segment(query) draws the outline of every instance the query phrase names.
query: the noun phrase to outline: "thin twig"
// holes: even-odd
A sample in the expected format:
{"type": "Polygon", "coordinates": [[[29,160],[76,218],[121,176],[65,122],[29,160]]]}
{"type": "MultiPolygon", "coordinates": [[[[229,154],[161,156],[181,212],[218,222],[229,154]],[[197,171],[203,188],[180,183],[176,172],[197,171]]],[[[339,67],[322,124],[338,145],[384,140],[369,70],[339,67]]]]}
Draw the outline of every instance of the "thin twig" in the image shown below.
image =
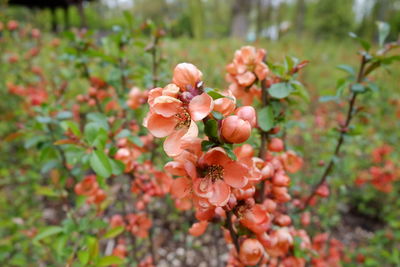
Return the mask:
{"type": "MultiPolygon", "coordinates": [[[[325,183],[334,166],[336,161],[335,159],[339,154],[341,148],[344,142],[344,139],[354,115],[355,104],[357,96],[357,92],[352,92],[351,97],[349,102],[349,106],[347,114],[345,123],[341,128],[340,133],[334,152],[333,156],[329,162],[322,175],[318,183],[313,186],[311,193],[306,200],[302,210],[306,209],[315,195],[319,187],[325,183]]],[[[359,71],[356,82],[360,83],[364,80],[365,76],[365,68],[367,61],[366,56],[362,56],[359,71]]]]}

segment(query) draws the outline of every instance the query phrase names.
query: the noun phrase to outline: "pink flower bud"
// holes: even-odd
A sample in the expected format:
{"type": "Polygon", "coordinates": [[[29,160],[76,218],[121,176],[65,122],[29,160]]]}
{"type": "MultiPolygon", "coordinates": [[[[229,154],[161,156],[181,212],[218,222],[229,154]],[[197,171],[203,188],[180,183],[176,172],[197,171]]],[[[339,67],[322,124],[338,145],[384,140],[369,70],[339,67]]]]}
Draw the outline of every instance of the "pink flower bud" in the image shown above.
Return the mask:
{"type": "Polygon", "coordinates": [[[256,239],[246,239],[241,245],[240,249],[240,253],[239,257],[243,264],[248,265],[254,265],[258,264],[262,257],[263,257],[264,251],[263,247],[260,242],[256,239]]]}
{"type": "Polygon", "coordinates": [[[272,138],[269,143],[268,145],[268,149],[271,151],[276,152],[280,152],[284,150],[284,145],[283,141],[279,138],[272,138]]]}
{"type": "Polygon", "coordinates": [[[251,132],[251,126],[249,122],[242,119],[235,115],[233,115],[226,118],[222,121],[221,132],[222,135],[225,140],[231,143],[242,143],[246,141],[250,136],[251,132]]]}
{"type": "Polygon", "coordinates": [[[188,63],[180,63],[175,67],[173,75],[173,83],[180,87],[182,90],[186,90],[188,86],[189,87],[195,88],[197,83],[201,81],[202,76],[202,72],[201,71],[197,69],[197,67],[192,64],[188,63]]]}
{"type": "Polygon", "coordinates": [[[252,127],[255,127],[256,125],[257,120],[256,117],[256,113],[255,109],[251,106],[241,106],[243,107],[239,107],[236,111],[235,114],[242,119],[249,122],[252,127]]]}

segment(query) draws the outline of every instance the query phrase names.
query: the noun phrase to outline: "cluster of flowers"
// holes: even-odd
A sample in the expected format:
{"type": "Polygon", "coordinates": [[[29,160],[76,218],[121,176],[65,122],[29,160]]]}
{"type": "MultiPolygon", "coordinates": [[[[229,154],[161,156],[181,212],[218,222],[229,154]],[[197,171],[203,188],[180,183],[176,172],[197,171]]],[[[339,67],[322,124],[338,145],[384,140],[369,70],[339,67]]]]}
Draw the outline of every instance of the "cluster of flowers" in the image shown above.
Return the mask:
{"type": "MultiPolygon", "coordinates": [[[[273,263],[279,257],[285,257],[293,246],[295,236],[300,237],[305,246],[311,242],[304,231],[297,231],[291,227],[291,219],[280,205],[291,199],[287,189],[290,183],[290,179],[286,172],[295,172],[302,166],[302,159],[293,152],[284,152],[283,140],[274,137],[269,144],[269,152],[264,159],[254,156],[254,150],[250,144],[243,144],[250,137],[252,129],[257,127],[256,112],[252,106],[236,107],[235,93],[229,90],[214,98],[203,87],[202,74],[193,64],[181,63],[174,70],[172,83],[162,88],[153,88],[148,95],[149,112],[144,124],[155,137],[161,138],[166,137],[163,147],[166,154],[174,159],[165,165],[165,171],[176,177],[172,183],[170,193],[175,198],[177,208],[182,210],[192,208],[196,211],[195,216],[200,221],[192,225],[189,231],[194,236],[202,235],[206,230],[208,224],[213,218],[226,219],[233,227],[226,226],[226,238],[229,243],[233,242],[240,246],[239,251],[233,248],[228,266],[237,266],[273,263]],[[199,138],[198,121],[204,122],[207,138],[199,138]],[[265,183],[265,191],[256,193],[256,187],[261,182],[265,183]],[[237,238],[231,235],[237,232],[247,232],[237,238]],[[260,203],[255,203],[260,196],[264,200],[260,203]],[[231,150],[233,144],[241,144],[231,150]]],[[[259,72],[258,79],[265,79],[268,72],[267,66],[261,60],[265,54],[261,49],[257,54],[255,48],[245,47],[242,54],[237,53],[237,66],[241,67],[239,59],[243,60],[243,64],[255,63],[255,68],[246,73],[238,72],[237,75],[248,76],[247,86],[251,84],[258,78],[252,76],[253,71],[259,72]],[[249,51],[255,52],[245,54],[249,51]]],[[[242,76],[237,81],[244,81],[242,76]]]]}
{"type": "Polygon", "coordinates": [[[101,189],[94,174],[89,174],[91,175],[86,175],[84,179],[83,180],[76,184],[74,189],[76,194],[79,195],[87,197],[86,202],[89,204],[94,204],[99,205],[107,198],[106,194],[103,189],[101,189]]]}
{"type": "MultiPolygon", "coordinates": [[[[89,87],[88,92],[87,94],[80,94],[75,97],[77,101],[82,103],[86,103],[90,106],[95,106],[99,103],[102,103],[106,98],[110,98],[111,97],[111,93],[108,87],[108,84],[102,79],[98,77],[94,76],[93,76],[91,77],[90,78],[90,83],[91,87],[89,87]]],[[[106,110],[111,110],[111,107],[107,108],[106,106],[106,110]]],[[[112,103],[108,105],[112,105],[112,103]]]]}
{"type": "Polygon", "coordinates": [[[32,84],[26,87],[25,86],[17,85],[13,83],[9,82],[11,83],[7,83],[8,91],[11,94],[17,95],[24,98],[26,102],[29,106],[40,106],[41,104],[46,102],[48,98],[48,94],[43,83],[40,83],[32,84]]]}
{"type": "Polygon", "coordinates": [[[263,49],[257,49],[251,46],[245,46],[236,51],[233,60],[226,68],[227,72],[226,79],[230,84],[229,89],[234,95],[234,96],[242,101],[244,105],[252,105],[254,98],[261,98],[261,89],[256,84],[256,80],[260,81],[265,80],[270,72],[268,66],[264,62],[266,55],[266,51],[263,49]]]}
{"type": "Polygon", "coordinates": [[[389,145],[385,144],[373,150],[371,154],[373,164],[368,171],[362,171],[358,176],[355,181],[358,186],[361,186],[366,183],[370,183],[379,191],[387,193],[393,191],[393,182],[399,178],[400,170],[396,166],[393,161],[388,158],[393,150],[394,148],[389,145]]]}

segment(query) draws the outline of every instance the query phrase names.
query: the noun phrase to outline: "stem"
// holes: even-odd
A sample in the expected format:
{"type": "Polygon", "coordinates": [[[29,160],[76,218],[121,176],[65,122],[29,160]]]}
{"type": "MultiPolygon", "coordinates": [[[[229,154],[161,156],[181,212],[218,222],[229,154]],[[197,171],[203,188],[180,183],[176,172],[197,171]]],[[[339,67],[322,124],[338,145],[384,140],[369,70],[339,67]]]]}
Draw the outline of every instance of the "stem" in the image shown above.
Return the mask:
{"type": "Polygon", "coordinates": [[[226,211],[226,216],[227,216],[225,224],[226,228],[228,229],[233,242],[237,252],[239,255],[240,250],[239,241],[239,237],[237,233],[236,232],[233,227],[232,216],[232,211],[228,211],[227,213],[226,211]]]}
{"type": "Polygon", "coordinates": [[[153,42],[151,51],[152,59],[152,74],[153,88],[155,88],[157,87],[158,75],[158,66],[159,62],[157,56],[157,47],[159,39],[157,36],[155,36],[153,42]]]}
{"type": "MultiPolygon", "coordinates": [[[[325,183],[335,164],[335,159],[339,154],[341,148],[343,144],[346,133],[355,114],[354,112],[356,99],[358,94],[356,92],[352,92],[351,97],[349,102],[349,106],[346,118],[345,124],[341,128],[340,134],[335,148],[333,156],[324,171],[318,183],[313,186],[311,193],[306,200],[305,204],[302,210],[306,209],[309,205],[317,190],[321,185],[325,183]]],[[[363,55],[361,61],[361,62],[356,82],[361,83],[365,77],[365,71],[364,71],[367,60],[363,55]]]]}
{"type": "MultiPolygon", "coordinates": [[[[259,152],[258,157],[264,160],[267,152],[266,148],[268,137],[268,132],[266,132],[260,129],[261,139],[261,146],[259,152]]],[[[261,95],[262,104],[262,108],[268,105],[268,94],[266,85],[265,80],[262,80],[261,83],[262,97],[261,95]]],[[[264,193],[265,189],[265,183],[264,179],[261,183],[260,187],[259,196],[259,202],[263,202],[265,197],[264,193]]]]}

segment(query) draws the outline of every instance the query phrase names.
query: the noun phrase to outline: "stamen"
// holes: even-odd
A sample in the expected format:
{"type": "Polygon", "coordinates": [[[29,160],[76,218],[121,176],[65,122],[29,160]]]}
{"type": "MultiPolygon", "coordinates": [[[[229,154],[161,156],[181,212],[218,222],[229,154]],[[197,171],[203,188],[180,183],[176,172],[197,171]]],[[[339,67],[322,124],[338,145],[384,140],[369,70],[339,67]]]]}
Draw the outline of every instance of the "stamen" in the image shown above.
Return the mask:
{"type": "Polygon", "coordinates": [[[224,170],[222,166],[220,165],[211,165],[206,168],[206,178],[212,179],[210,180],[213,182],[214,182],[219,179],[223,179],[224,170]]]}

